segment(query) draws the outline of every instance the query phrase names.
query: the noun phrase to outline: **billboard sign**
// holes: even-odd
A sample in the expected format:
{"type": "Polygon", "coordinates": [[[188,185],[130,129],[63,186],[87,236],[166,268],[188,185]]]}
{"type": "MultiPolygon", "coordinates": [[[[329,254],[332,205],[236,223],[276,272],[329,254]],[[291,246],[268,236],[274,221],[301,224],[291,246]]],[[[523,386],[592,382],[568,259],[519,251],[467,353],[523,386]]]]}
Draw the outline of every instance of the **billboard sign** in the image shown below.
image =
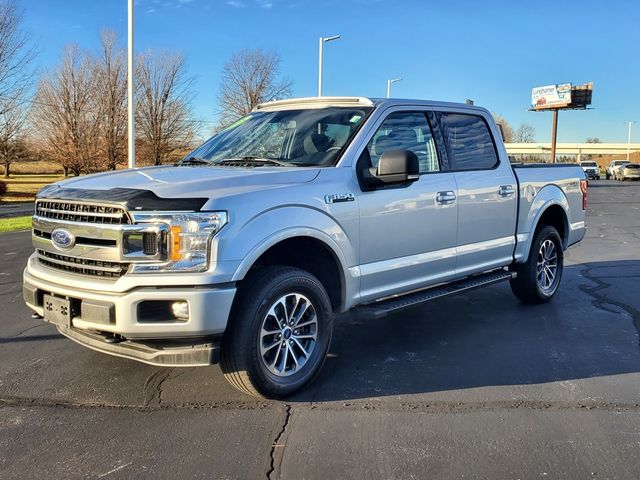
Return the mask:
{"type": "Polygon", "coordinates": [[[534,110],[541,110],[567,107],[571,105],[572,84],[568,83],[569,84],[551,85],[533,88],[531,95],[531,105],[534,110]]]}

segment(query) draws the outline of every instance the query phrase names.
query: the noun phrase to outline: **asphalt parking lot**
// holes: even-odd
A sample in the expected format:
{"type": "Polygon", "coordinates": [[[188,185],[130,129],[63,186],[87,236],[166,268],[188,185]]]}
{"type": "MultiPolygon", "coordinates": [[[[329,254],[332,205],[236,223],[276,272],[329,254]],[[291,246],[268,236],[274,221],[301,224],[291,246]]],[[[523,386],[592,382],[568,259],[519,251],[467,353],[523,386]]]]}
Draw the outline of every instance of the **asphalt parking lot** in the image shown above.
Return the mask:
{"type": "Polygon", "coordinates": [[[31,318],[21,299],[21,270],[31,249],[28,232],[1,234],[0,309],[0,478],[320,478],[619,478],[640,479],[640,183],[591,181],[587,240],[569,250],[561,290],[551,304],[527,307],[518,302],[505,284],[450,298],[382,319],[345,315],[338,319],[331,354],[319,379],[306,391],[286,402],[258,401],[232,390],[216,367],[193,369],[158,368],[93,352],[59,336],[53,327],[31,318]]]}

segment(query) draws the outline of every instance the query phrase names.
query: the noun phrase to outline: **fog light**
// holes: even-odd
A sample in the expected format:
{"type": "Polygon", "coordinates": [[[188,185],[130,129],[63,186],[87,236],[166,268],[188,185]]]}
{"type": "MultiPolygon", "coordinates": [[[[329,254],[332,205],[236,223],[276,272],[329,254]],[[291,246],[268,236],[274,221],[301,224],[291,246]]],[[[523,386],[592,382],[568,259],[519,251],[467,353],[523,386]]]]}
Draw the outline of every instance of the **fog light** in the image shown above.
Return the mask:
{"type": "Polygon", "coordinates": [[[189,320],[189,309],[188,302],[184,301],[178,301],[172,303],[171,308],[173,314],[176,319],[180,320],[185,321],[189,320]]]}

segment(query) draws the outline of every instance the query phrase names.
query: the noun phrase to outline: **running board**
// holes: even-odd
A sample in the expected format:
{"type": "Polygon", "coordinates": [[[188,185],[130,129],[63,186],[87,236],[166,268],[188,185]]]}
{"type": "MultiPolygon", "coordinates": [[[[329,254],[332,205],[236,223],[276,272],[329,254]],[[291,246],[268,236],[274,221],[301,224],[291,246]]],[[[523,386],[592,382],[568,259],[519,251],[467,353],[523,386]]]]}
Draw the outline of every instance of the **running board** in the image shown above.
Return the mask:
{"type": "Polygon", "coordinates": [[[469,291],[474,289],[491,285],[514,278],[517,274],[504,270],[495,271],[478,275],[454,282],[423,290],[399,296],[395,296],[390,298],[358,307],[356,310],[366,315],[370,315],[377,318],[386,316],[387,314],[418,305],[447,296],[469,291]]]}

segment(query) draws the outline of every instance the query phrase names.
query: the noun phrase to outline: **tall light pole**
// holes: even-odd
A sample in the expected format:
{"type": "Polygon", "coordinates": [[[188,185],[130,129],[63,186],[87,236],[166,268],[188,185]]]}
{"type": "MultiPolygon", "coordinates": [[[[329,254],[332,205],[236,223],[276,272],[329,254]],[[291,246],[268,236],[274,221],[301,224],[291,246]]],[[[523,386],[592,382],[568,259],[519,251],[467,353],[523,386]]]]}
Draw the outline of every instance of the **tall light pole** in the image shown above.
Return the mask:
{"type": "Polygon", "coordinates": [[[127,56],[127,86],[128,90],[127,95],[128,119],[128,168],[135,168],[135,115],[134,92],[134,0],[128,0],[128,33],[127,56]]]}
{"type": "Polygon", "coordinates": [[[318,75],[318,97],[322,97],[322,87],[323,65],[323,47],[324,43],[339,39],[340,39],[340,34],[335,36],[327,37],[319,37],[319,52],[318,75]]]}
{"type": "Polygon", "coordinates": [[[631,132],[632,124],[636,123],[635,121],[631,121],[631,120],[626,122],[628,125],[628,136],[627,149],[627,153],[626,160],[629,161],[630,155],[630,150],[631,132]]]}
{"type": "Polygon", "coordinates": [[[397,78],[395,79],[388,79],[387,82],[387,91],[386,98],[390,98],[391,86],[394,83],[398,82],[402,80],[402,78],[397,78]]]}

